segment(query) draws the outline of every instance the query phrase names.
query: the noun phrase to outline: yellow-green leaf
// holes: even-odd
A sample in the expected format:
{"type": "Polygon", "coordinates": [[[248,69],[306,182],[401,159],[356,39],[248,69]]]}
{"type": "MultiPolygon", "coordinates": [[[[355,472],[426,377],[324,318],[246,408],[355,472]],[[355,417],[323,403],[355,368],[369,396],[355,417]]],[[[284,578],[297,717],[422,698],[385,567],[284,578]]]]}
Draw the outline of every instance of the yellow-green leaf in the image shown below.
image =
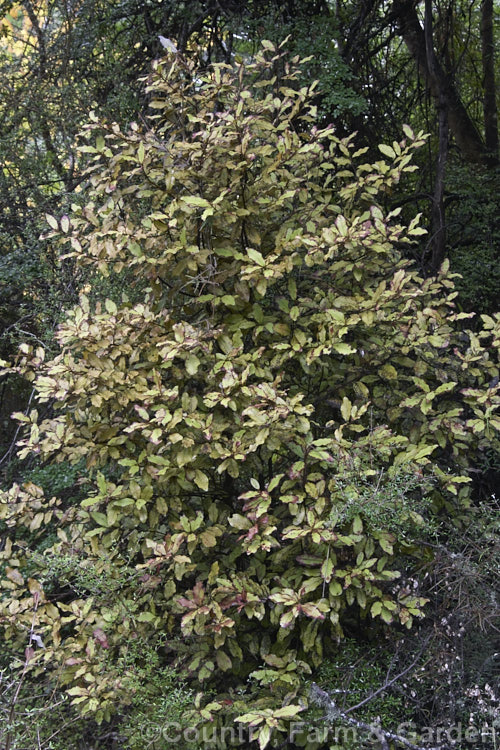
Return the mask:
{"type": "Polygon", "coordinates": [[[390,381],[398,379],[398,375],[396,370],[393,366],[389,364],[385,364],[383,367],[379,368],[378,372],[381,377],[385,380],[390,380],[390,381]]]}
{"type": "Polygon", "coordinates": [[[60,228],[59,227],[57,219],[53,216],[49,214],[46,214],[46,220],[50,227],[56,231],[60,228]]]}
{"type": "Polygon", "coordinates": [[[352,405],[350,401],[347,397],[344,397],[342,401],[341,409],[341,413],[344,420],[344,421],[348,422],[350,418],[351,414],[352,405]]]}
{"type": "Polygon", "coordinates": [[[265,261],[261,253],[258,251],[252,248],[248,248],[247,251],[248,256],[255,262],[260,266],[264,266],[265,265],[265,261]]]}
{"type": "Polygon", "coordinates": [[[392,147],[388,145],[384,144],[380,144],[378,147],[382,154],[383,154],[393,160],[396,158],[396,154],[392,147]]]}

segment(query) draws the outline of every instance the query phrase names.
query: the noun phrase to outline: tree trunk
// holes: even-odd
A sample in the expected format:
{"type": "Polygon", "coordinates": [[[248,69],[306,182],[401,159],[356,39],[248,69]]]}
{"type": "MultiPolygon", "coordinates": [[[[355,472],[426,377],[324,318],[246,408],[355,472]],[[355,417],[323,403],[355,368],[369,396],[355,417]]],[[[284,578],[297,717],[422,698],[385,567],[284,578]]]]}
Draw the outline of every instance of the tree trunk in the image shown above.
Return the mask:
{"type": "MultiPolygon", "coordinates": [[[[444,202],[444,193],[445,175],[448,152],[448,118],[447,105],[444,92],[440,91],[437,103],[438,115],[438,150],[434,190],[431,217],[431,237],[430,241],[431,257],[431,271],[436,274],[446,256],[446,224],[444,202]]],[[[438,64],[434,50],[432,20],[432,0],[425,0],[425,11],[424,32],[427,69],[432,77],[437,78],[438,74],[438,64]]]]}
{"type": "Polygon", "coordinates": [[[488,155],[485,145],[479,133],[464,106],[452,79],[447,75],[433,51],[431,58],[433,64],[429,67],[429,55],[427,54],[425,34],[417,15],[414,0],[395,0],[393,6],[394,14],[398,21],[402,37],[426,82],[428,88],[439,106],[439,101],[445,107],[450,130],[465,159],[474,163],[486,163],[488,155]]]}
{"type": "Polygon", "coordinates": [[[493,0],[483,0],[481,8],[481,30],[484,97],[483,101],[485,134],[485,142],[489,160],[493,164],[497,164],[499,157],[499,147],[498,118],[496,100],[494,39],[493,16],[493,0]]]}

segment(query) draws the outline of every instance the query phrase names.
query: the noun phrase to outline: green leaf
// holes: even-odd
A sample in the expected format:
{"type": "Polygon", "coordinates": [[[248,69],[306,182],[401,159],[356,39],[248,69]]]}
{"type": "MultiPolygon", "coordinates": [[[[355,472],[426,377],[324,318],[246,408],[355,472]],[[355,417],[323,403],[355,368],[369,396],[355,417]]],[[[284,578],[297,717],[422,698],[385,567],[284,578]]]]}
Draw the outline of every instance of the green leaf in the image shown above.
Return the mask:
{"type": "Polygon", "coordinates": [[[295,621],[297,614],[295,607],[282,615],[280,619],[280,627],[285,628],[289,627],[295,621]]]}
{"type": "Polygon", "coordinates": [[[107,517],[104,513],[96,511],[92,511],[90,514],[92,518],[95,522],[101,526],[106,527],[108,526],[108,521],[107,517]]]}
{"type": "Polygon", "coordinates": [[[393,616],[391,612],[383,606],[380,615],[381,619],[387,623],[387,624],[391,624],[393,621],[393,616]]]}
{"type": "Polygon", "coordinates": [[[207,548],[215,547],[217,544],[217,537],[211,529],[208,529],[200,533],[199,537],[201,541],[203,546],[207,548]]]}
{"type": "Polygon", "coordinates": [[[98,496],[95,497],[88,497],[81,501],[80,505],[82,508],[86,508],[96,504],[98,502],[102,499],[98,496]]]}
{"type": "Polygon", "coordinates": [[[257,726],[262,723],[263,723],[265,719],[265,715],[257,711],[253,711],[247,713],[243,715],[238,716],[233,720],[242,723],[247,723],[251,726],[257,726]]]}
{"type": "Polygon", "coordinates": [[[398,375],[397,371],[393,365],[386,364],[378,370],[379,375],[385,380],[398,380],[398,375]]]}
{"type": "Polygon", "coordinates": [[[333,561],[329,556],[323,563],[321,567],[321,576],[328,582],[330,582],[334,568],[333,561]]]}
{"type": "Polygon", "coordinates": [[[295,716],[302,711],[305,710],[304,707],[297,705],[292,705],[290,704],[279,709],[273,712],[273,717],[280,719],[287,718],[291,718],[295,716]]]}
{"type": "Polygon", "coordinates": [[[46,214],[46,220],[50,227],[55,230],[59,230],[59,225],[57,219],[53,216],[49,214],[46,214]]]}
{"type": "Polygon", "coordinates": [[[234,514],[228,518],[228,521],[231,526],[239,530],[248,530],[251,526],[251,522],[247,517],[240,514],[234,514]]]}
{"type": "Polygon", "coordinates": [[[247,255],[255,262],[260,266],[265,266],[265,260],[260,252],[252,248],[248,248],[247,251],[247,255]]]}
{"type": "Polygon", "coordinates": [[[134,504],[134,499],[129,497],[128,497],[117,500],[114,500],[112,505],[115,507],[120,508],[129,507],[134,504]]]}
{"type": "Polygon", "coordinates": [[[382,154],[383,154],[393,160],[396,158],[396,154],[392,147],[389,146],[385,144],[380,144],[378,147],[382,154]]]}
{"type": "Polygon", "coordinates": [[[347,235],[348,231],[347,223],[345,217],[343,215],[339,215],[335,222],[340,235],[342,236],[346,236],[347,235]]]}
{"type": "Polygon", "coordinates": [[[267,488],[268,492],[271,492],[278,486],[282,479],[284,475],[282,474],[278,474],[272,478],[267,488]]]}
{"type": "Polygon", "coordinates": [[[402,128],[404,133],[410,140],[414,140],[415,139],[415,135],[413,131],[409,125],[405,124],[403,124],[402,128]]]}
{"type": "Polygon", "coordinates": [[[128,248],[131,253],[136,257],[141,257],[143,256],[143,252],[141,247],[137,242],[133,241],[128,244],[128,248]]]}
{"type": "Polygon", "coordinates": [[[156,617],[152,612],[148,611],[144,611],[139,614],[137,618],[138,622],[153,622],[156,618],[156,617]]]}
{"type": "Polygon", "coordinates": [[[196,374],[200,365],[200,361],[198,357],[194,354],[189,354],[185,361],[186,370],[188,374],[192,376],[192,375],[196,374]]]}
{"type": "Polygon", "coordinates": [[[223,651],[217,650],[216,654],[216,658],[217,666],[224,672],[230,670],[232,667],[232,662],[229,656],[223,651]]]}
{"type": "Polygon", "coordinates": [[[352,529],[355,534],[359,534],[362,533],[363,529],[363,524],[360,516],[356,515],[353,520],[352,527],[352,529]]]}
{"type": "Polygon", "coordinates": [[[344,342],[339,342],[341,343],[336,343],[332,345],[333,350],[342,355],[348,355],[353,353],[357,350],[350,345],[344,342]]]}
{"type": "Polygon", "coordinates": [[[271,727],[268,725],[264,725],[259,731],[258,736],[259,746],[260,750],[264,750],[265,747],[269,744],[271,736],[271,727]]]}
{"type": "Polygon", "coordinates": [[[115,303],[111,300],[106,298],[105,302],[105,306],[108,313],[112,315],[116,315],[117,311],[117,307],[115,303]]]}
{"type": "Polygon", "coordinates": [[[86,688],[75,686],[77,687],[72,687],[68,689],[65,691],[68,695],[73,696],[88,696],[89,692],[88,688],[86,688]]]}
{"type": "Polygon", "coordinates": [[[204,491],[208,491],[209,487],[209,480],[208,476],[198,469],[196,468],[194,478],[195,483],[198,487],[204,491]]]}
{"type": "Polygon", "coordinates": [[[329,589],[329,593],[332,598],[336,598],[340,596],[341,596],[343,590],[342,587],[341,583],[337,580],[333,580],[330,582],[329,589]]]}
{"type": "Polygon", "coordinates": [[[344,397],[342,401],[341,409],[341,413],[343,418],[345,422],[348,422],[350,418],[351,414],[352,405],[350,401],[347,397],[344,397]]]}
{"type": "Polygon", "coordinates": [[[390,541],[383,537],[382,536],[379,540],[380,547],[381,547],[383,551],[390,555],[393,555],[393,546],[390,541]]]}
{"type": "Polygon", "coordinates": [[[183,202],[190,206],[205,208],[209,208],[210,204],[207,200],[198,196],[185,196],[181,198],[183,202]]]}

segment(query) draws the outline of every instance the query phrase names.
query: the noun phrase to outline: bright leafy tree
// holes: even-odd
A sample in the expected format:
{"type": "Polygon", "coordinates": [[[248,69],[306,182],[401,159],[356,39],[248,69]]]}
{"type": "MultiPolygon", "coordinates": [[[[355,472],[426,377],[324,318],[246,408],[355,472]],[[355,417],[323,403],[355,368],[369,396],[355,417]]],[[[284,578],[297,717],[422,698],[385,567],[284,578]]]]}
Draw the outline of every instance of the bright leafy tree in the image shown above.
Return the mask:
{"type": "Polygon", "coordinates": [[[195,700],[196,720],[217,726],[235,720],[257,726],[260,746],[280,742],[274,733],[305,708],[304,681],[343,636],[353,610],[363,622],[410,625],[423,614],[424,598],[397,581],[406,569],[429,556],[421,545],[430,516],[451,511],[457,518],[469,503],[468,471],[479,451],[494,443],[497,428],[499,318],[484,316],[480,332],[462,331],[467,315],[455,313],[453,284],[444,265],[438,278],[422,281],[402,258],[400,249],[422,234],[417,217],[408,226],[397,223],[398,209],[386,214],[380,201],[411,167],[411,153],[424,139],[406,126],[404,140],[379,147],[383,157],[370,164],[352,137],[339,139],[332,128],[315,126],[314,86],[300,86],[298,70],[268,41],[252,62],[216,66],[203,73],[181,55],[172,54],[156,63],[146,85],[154,115],[148,125],[125,128],[93,120],[83,150],[92,161],[86,203],[61,218],[48,217],[52,242],[83,265],[118,283],[123,272],[132,270],[136,285],[102,303],[89,288],[57,330],[60,354],[45,362],[43,350],[24,347],[15,370],[32,378],[39,404],[52,406],[47,417],[17,415],[28,427],[21,452],[57,462],[86,462],[85,495],[77,504],[46,498],[37,486],[14,487],[2,495],[1,516],[8,530],[2,558],[7,563],[0,614],[5,636],[15,649],[25,645],[27,631],[42,636],[46,648],[26,656],[33,675],[50,668],[83,714],[105,722],[132,701],[134,672],[146,666],[130,644],[146,642],[164,667],[174,666],[211,698],[195,700]],[[55,531],[58,539],[41,555],[29,555],[26,532],[37,537],[55,531]],[[70,588],[62,597],[57,578],[70,588]]]}

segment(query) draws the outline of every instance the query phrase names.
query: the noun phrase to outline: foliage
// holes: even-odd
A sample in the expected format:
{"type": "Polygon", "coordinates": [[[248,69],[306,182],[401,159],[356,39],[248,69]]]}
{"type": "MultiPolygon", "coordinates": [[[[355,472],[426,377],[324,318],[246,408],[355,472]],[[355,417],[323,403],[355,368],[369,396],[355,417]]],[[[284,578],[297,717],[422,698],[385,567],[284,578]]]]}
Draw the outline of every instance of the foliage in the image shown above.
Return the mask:
{"type": "Polygon", "coordinates": [[[262,35],[278,44],[286,38],[287,51],[290,55],[299,54],[303,60],[300,79],[303,85],[318,81],[318,88],[315,95],[315,102],[318,108],[317,119],[323,123],[334,122],[337,128],[343,128],[347,133],[351,131],[350,125],[366,108],[366,100],[359,92],[359,83],[340,52],[342,35],[337,17],[332,13],[326,13],[324,7],[321,14],[307,3],[302,3],[293,14],[288,14],[283,18],[284,8],[270,4],[267,15],[261,15],[254,21],[248,20],[245,25],[245,35],[248,40],[236,38],[234,45],[235,51],[250,54],[259,46],[262,35]]]}
{"type": "MultiPolygon", "coordinates": [[[[317,683],[323,688],[334,692],[342,697],[336,700],[342,710],[363,700],[366,696],[376,692],[384,682],[385,676],[400,656],[401,648],[399,642],[394,650],[398,654],[391,653],[351,639],[346,639],[333,660],[325,660],[318,669],[316,676],[317,683]]],[[[388,696],[383,693],[366,705],[365,712],[359,715],[366,720],[379,716],[384,727],[398,720],[402,721],[405,717],[404,701],[401,695],[395,692],[388,696]]]]}
{"type": "MultiPolygon", "coordinates": [[[[362,702],[355,716],[373,725],[379,716],[381,727],[401,726],[406,728],[406,739],[414,744],[425,746],[433,731],[435,738],[445,729],[440,743],[446,743],[448,729],[461,726],[463,730],[452,746],[465,749],[474,741],[463,736],[467,727],[478,736],[484,731],[483,744],[487,745],[500,723],[499,697],[495,687],[495,673],[498,667],[498,656],[495,652],[496,628],[498,617],[497,586],[500,558],[498,501],[493,497],[490,502],[472,509],[466,529],[447,529],[446,544],[436,544],[433,556],[416,575],[408,576],[405,585],[429,599],[425,620],[418,632],[393,634],[386,650],[379,641],[376,647],[370,645],[370,641],[348,640],[339,647],[339,652],[320,666],[315,677],[318,685],[328,691],[335,700],[339,711],[352,715],[352,707],[362,702]]],[[[329,724],[330,736],[337,726],[348,728],[339,716],[329,724]]],[[[353,747],[364,747],[358,735],[353,747]]],[[[318,717],[311,716],[311,723],[318,724],[318,717]]]]}
{"type": "Polygon", "coordinates": [[[0,352],[14,351],[19,341],[42,339],[44,347],[49,343],[63,310],[75,303],[81,280],[74,275],[71,264],[60,264],[40,239],[45,223],[45,212],[66,213],[71,202],[81,200],[81,170],[76,164],[75,137],[92,108],[121,121],[129,121],[141,107],[135,82],[161,47],[153,28],[148,27],[148,12],[153,26],[166,21],[165,9],[152,2],[85,0],[74,4],[59,0],[21,1],[3,0],[0,4],[0,205],[0,352]]]}
{"type": "MultiPolygon", "coordinates": [[[[353,520],[357,514],[362,514],[368,529],[373,530],[384,528],[402,538],[407,529],[414,540],[419,526],[423,527],[423,534],[428,536],[432,525],[431,499],[429,494],[423,494],[423,478],[417,473],[407,473],[397,469],[389,479],[384,479],[383,467],[376,478],[372,477],[367,466],[357,466],[353,460],[349,468],[341,467],[336,479],[336,485],[339,495],[337,502],[332,504],[331,519],[340,524],[353,520]]],[[[432,487],[432,482],[428,480],[427,493],[432,487]]]]}
{"type": "Polygon", "coordinates": [[[125,738],[127,750],[141,750],[146,740],[148,747],[155,747],[156,743],[161,740],[167,725],[173,724],[180,728],[189,726],[189,722],[195,697],[193,693],[175,671],[162,665],[158,652],[151,648],[146,642],[136,640],[129,643],[126,651],[119,661],[119,668],[128,674],[125,683],[126,688],[132,698],[126,721],[120,726],[120,734],[125,738]]]}
{"type": "Polygon", "coordinates": [[[417,217],[407,226],[397,223],[398,209],[385,214],[379,201],[411,167],[411,154],[425,140],[406,126],[404,140],[379,147],[382,156],[372,164],[363,159],[366,149],[315,125],[314,86],[300,86],[296,57],[291,64],[268,40],[253,61],[197,70],[194,64],[175,52],[155,63],[146,90],[154,114],[148,125],[123,128],[92,119],[83,151],[91,161],[86,204],[59,218],[49,215],[47,241],[84,267],[111,279],[131,268],[142,301],[81,298],[56,331],[61,353],[46,360],[43,349],[22,345],[17,365],[3,370],[25,373],[37,391],[37,408],[16,417],[28,428],[19,453],[61,463],[86,461],[88,492],[78,505],[47,497],[34,483],[2,492],[0,515],[8,531],[1,557],[6,563],[0,623],[12,649],[24,649],[28,634],[41,636],[45,645],[29,659],[33,679],[49,670],[81,714],[101,722],[139,710],[130,689],[135,673],[145,676],[137,695],[145,696],[148,663],[155,664],[158,713],[183,707],[191,686],[175,702],[171,668],[190,681],[197,696],[189,721],[217,728],[234,721],[252,728],[261,748],[281,742],[277,735],[307,707],[304,679],[335,649],[356,613],[360,623],[411,625],[422,616],[427,598],[407,588],[400,572],[429,560],[427,515],[454,512],[458,524],[470,498],[468,473],[479,451],[496,442],[499,368],[493,356],[500,340],[500,316],[484,316],[481,331],[461,331],[468,315],[455,313],[453,284],[444,265],[438,278],[421,280],[398,250],[422,234],[417,217]],[[40,557],[31,553],[45,533],[56,533],[58,541],[40,557]],[[147,645],[157,656],[147,663],[134,643],[147,645]],[[352,471],[361,479],[353,491],[352,471]]]}
{"type": "Polygon", "coordinates": [[[500,222],[498,214],[498,195],[500,188],[500,170],[481,170],[456,166],[450,171],[449,184],[449,241],[451,267],[461,276],[457,280],[457,288],[460,293],[460,302],[465,310],[479,310],[489,312],[497,309],[500,275],[498,263],[498,249],[500,242],[500,222]]]}

